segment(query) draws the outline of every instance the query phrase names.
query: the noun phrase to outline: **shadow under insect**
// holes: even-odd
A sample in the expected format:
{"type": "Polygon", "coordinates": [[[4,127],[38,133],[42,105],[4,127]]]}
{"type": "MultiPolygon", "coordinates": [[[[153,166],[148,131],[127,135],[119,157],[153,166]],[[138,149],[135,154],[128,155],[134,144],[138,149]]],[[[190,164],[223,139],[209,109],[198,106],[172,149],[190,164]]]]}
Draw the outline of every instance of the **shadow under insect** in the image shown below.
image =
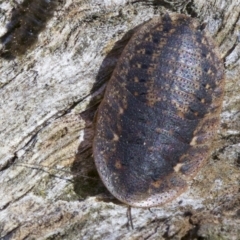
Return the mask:
{"type": "Polygon", "coordinates": [[[12,16],[10,22],[6,25],[7,31],[0,39],[3,46],[3,48],[0,53],[0,56],[6,59],[13,59],[17,56],[22,55],[36,42],[38,38],[38,34],[44,29],[48,20],[52,17],[57,4],[57,0],[24,0],[22,3],[12,10],[12,16]]]}
{"type": "Polygon", "coordinates": [[[103,97],[104,92],[99,89],[104,89],[107,82],[110,78],[118,60],[124,48],[130,39],[133,34],[138,28],[142,26],[142,24],[129,31],[116,43],[112,49],[105,58],[102,63],[99,70],[97,75],[96,80],[90,92],[90,95],[93,96],[86,109],[80,116],[85,122],[86,126],[83,132],[83,139],[78,147],[74,162],[71,168],[71,170],[74,176],[74,190],[79,197],[83,199],[89,196],[93,196],[98,195],[100,200],[108,202],[109,201],[118,203],[120,202],[110,194],[107,189],[103,184],[99,176],[94,162],[92,146],[94,135],[94,128],[98,106],[103,97]]]}

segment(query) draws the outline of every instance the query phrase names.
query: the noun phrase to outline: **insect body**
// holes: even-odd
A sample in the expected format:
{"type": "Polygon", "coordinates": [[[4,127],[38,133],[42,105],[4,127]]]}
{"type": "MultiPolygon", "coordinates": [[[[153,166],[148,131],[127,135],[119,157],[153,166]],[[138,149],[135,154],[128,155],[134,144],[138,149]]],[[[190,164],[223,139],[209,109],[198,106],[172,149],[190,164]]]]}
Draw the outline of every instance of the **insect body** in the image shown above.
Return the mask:
{"type": "Polygon", "coordinates": [[[187,180],[193,178],[210,154],[211,144],[218,127],[223,95],[224,81],[224,68],[212,39],[207,34],[205,30],[201,30],[197,21],[180,14],[170,14],[160,18],[155,18],[143,25],[132,37],[125,48],[107,86],[104,98],[98,110],[93,148],[96,167],[104,184],[113,195],[121,201],[131,206],[140,207],[150,207],[160,205],[175,198],[187,188],[187,180]]]}

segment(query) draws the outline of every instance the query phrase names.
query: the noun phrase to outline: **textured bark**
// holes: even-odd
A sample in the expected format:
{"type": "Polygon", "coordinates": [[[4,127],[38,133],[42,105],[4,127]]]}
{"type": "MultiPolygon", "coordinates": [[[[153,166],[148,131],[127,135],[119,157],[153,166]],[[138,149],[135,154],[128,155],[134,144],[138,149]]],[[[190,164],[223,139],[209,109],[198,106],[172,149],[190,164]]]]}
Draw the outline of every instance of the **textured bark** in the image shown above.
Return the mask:
{"type": "MultiPolygon", "coordinates": [[[[191,239],[199,237],[211,239],[240,239],[240,193],[239,189],[240,173],[240,43],[240,0],[218,0],[214,1],[198,0],[177,0],[128,2],[124,0],[68,0],[59,2],[45,29],[39,34],[37,42],[25,53],[14,60],[0,58],[0,239],[191,239]],[[115,200],[106,190],[98,176],[93,162],[91,145],[93,133],[92,128],[93,117],[103,93],[107,81],[123,47],[135,27],[154,16],[162,14],[167,11],[181,12],[196,18],[205,25],[219,46],[226,69],[226,80],[224,104],[221,116],[221,125],[214,143],[212,156],[194,179],[189,182],[188,190],[172,202],[151,210],[132,208],[134,229],[129,228],[126,206],[115,200]]],[[[0,1],[0,36],[6,32],[5,26],[11,18],[11,12],[16,3],[12,1],[6,2],[0,1]]]]}

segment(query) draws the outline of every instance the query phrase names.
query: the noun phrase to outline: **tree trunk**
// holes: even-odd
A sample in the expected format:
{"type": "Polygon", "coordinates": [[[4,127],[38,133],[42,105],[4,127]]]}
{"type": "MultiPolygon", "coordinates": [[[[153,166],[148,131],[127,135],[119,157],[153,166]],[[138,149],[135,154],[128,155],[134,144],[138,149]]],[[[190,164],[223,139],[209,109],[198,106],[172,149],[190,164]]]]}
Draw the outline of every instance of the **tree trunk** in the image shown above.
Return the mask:
{"type": "MultiPolygon", "coordinates": [[[[67,0],[57,2],[41,20],[47,26],[37,29],[35,35],[38,40],[27,43],[21,48],[20,41],[9,47],[10,51],[16,45],[13,58],[3,55],[0,61],[0,222],[0,239],[192,239],[196,238],[207,239],[240,239],[240,193],[239,189],[240,173],[240,43],[240,0],[217,0],[213,1],[201,0],[130,1],[122,0],[67,0]],[[225,96],[221,118],[221,125],[216,138],[211,158],[193,180],[189,182],[188,190],[170,203],[150,210],[132,207],[132,217],[134,229],[130,228],[127,214],[127,206],[115,200],[103,185],[99,178],[93,161],[91,145],[93,134],[92,125],[95,112],[103,94],[104,89],[123,47],[135,27],[155,16],[161,15],[167,12],[180,12],[199,19],[200,23],[204,23],[219,47],[221,55],[225,62],[226,76],[225,96]]],[[[12,10],[17,6],[13,1],[0,1],[1,19],[0,35],[4,35],[7,30],[5,27],[11,19],[12,10]]],[[[30,10],[26,9],[26,16],[30,16],[30,10]]]]}

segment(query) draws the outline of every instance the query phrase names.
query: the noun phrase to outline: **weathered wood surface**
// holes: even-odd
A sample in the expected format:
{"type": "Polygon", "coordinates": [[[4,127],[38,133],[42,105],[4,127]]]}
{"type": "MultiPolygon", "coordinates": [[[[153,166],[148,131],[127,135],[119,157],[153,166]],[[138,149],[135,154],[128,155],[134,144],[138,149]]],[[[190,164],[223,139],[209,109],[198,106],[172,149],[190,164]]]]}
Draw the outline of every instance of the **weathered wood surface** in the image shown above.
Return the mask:
{"type": "MultiPolygon", "coordinates": [[[[40,33],[37,43],[25,54],[11,62],[0,58],[0,239],[190,239],[197,237],[212,239],[240,239],[240,193],[239,189],[240,173],[240,40],[240,0],[219,0],[213,1],[197,0],[153,1],[132,2],[121,0],[107,0],[103,1],[89,0],[69,0],[60,1],[45,29],[40,33]],[[116,201],[107,191],[99,179],[93,162],[91,146],[92,132],[92,120],[106,83],[121,51],[132,29],[156,15],[162,14],[168,11],[181,12],[198,18],[207,28],[219,46],[226,68],[226,80],[224,104],[221,116],[221,126],[214,144],[213,154],[205,166],[189,185],[188,191],[170,203],[150,210],[133,208],[132,213],[135,230],[129,229],[126,214],[127,207],[116,201]]],[[[0,1],[0,35],[4,34],[6,24],[11,19],[11,12],[16,3],[12,1],[0,1]]]]}

